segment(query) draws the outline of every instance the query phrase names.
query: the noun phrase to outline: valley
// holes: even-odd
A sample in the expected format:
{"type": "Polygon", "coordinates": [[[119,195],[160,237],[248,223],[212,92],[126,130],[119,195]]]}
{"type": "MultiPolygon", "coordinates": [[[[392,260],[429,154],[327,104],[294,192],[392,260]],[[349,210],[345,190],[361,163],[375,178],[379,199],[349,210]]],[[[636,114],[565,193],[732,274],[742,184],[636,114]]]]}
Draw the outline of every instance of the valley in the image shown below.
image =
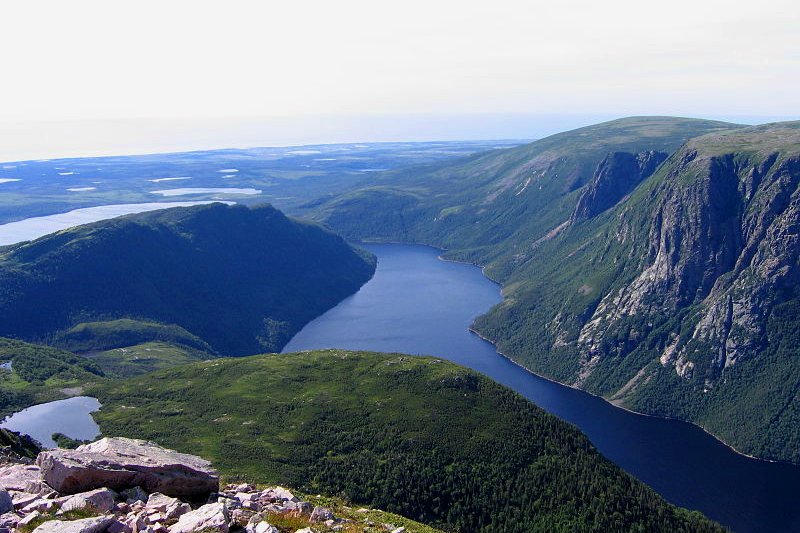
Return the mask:
{"type": "MultiPolygon", "coordinates": [[[[791,225],[793,125],[749,129],[719,122],[640,116],[578,130],[529,144],[385,169],[370,167],[357,178],[323,189],[306,180],[304,192],[284,206],[293,214],[318,219],[352,240],[419,242],[447,248],[443,258],[485,265],[485,274],[503,284],[502,293],[472,265],[438,261],[437,249],[390,244],[349,245],[323,227],[294,219],[241,194],[210,205],[222,189],[208,186],[191,205],[97,221],[75,228],[20,221],[22,232],[10,228],[0,270],[7,288],[0,303],[5,335],[52,346],[45,348],[13,341],[1,393],[5,413],[85,391],[104,403],[96,417],[104,433],[146,438],[209,458],[243,479],[342,494],[441,528],[502,529],[503,512],[489,519],[443,512],[373,492],[350,492],[373,480],[311,474],[308,450],[290,461],[287,445],[320,444],[288,432],[269,442],[274,420],[241,420],[223,442],[203,432],[228,424],[234,398],[249,397],[237,387],[217,398],[225,412],[208,422],[199,411],[185,420],[202,420],[195,428],[175,423],[188,412],[179,393],[154,392],[145,411],[152,428],[126,403],[144,383],[163,375],[165,383],[196,382],[187,373],[229,364],[226,356],[282,351],[288,353],[329,348],[349,359],[362,350],[437,356],[478,371],[583,431],[591,448],[652,488],[672,504],[698,510],[738,532],[792,531],[799,520],[789,496],[800,482],[798,467],[743,458],[695,427],[679,421],[638,416],[575,389],[580,387],[628,409],[696,422],[729,442],[724,428],[701,416],[704,402],[717,419],[738,420],[735,448],[747,451],[757,434],[763,448],[792,450],[792,382],[775,377],[792,369],[792,255],[785,262],[789,240],[780,237],[756,251],[764,236],[791,225]],[[767,275],[749,309],[776,310],[758,326],[754,313],[726,333],[718,374],[686,372],[704,363],[705,333],[732,326],[715,322],[714,297],[725,303],[754,293],[753,273],[746,270],[750,259],[763,261],[753,272],[767,275]],[[69,365],[41,378],[20,378],[15,353],[26,345],[26,350],[53,350],[69,365]],[[749,203],[738,215],[745,233],[715,222],[697,229],[686,224],[731,212],[732,198],[720,192],[733,178],[743,183],[734,193],[749,203]],[[220,449],[240,441],[245,426],[257,461],[220,449]],[[746,373],[767,358],[774,361],[754,374],[778,387],[766,399],[753,400],[765,387],[746,373]],[[23,306],[56,289],[46,316],[23,306]],[[63,230],[29,242],[15,243],[37,227],[63,230]],[[751,412],[765,408],[773,429],[765,433],[751,412]],[[501,356],[468,328],[491,340],[520,367],[501,356]],[[733,277],[724,268],[730,254],[741,254],[733,277]],[[526,368],[575,388],[565,387],[526,372],[526,368]],[[688,336],[681,326],[709,323],[688,336]],[[747,210],[788,220],[750,218],[747,210]],[[739,400],[752,411],[735,412],[739,400]],[[751,231],[753,245],[739,244],[751,231]],[[783,344],[768,342],[778,331],[783,344]],[[734,144],[742,155],[727,155],[734,144]]],[[[664,503],[656,523],[650,498],[617,505],[587,494],[588,502],[539,499],[537,523],[513,518],[521,531],[551,527],[626,530],[646,524],[653,530],[677,530],[700,518],[664,503]],[[583,504],[650,509],[611,519],[583,504]]],[[[320,370],[338,384],[348,383],[322,354],[303,366],[300,380],[278,373],[275,379],[322,406],[346,395],[344,390],[320,392],[312,374],[320,370]]],[[[407,415],[425,421],[419,432],[434,431],[430,417],[405,400],[407,415]]],[[[207,394],[215,377],[203,373],[207,394]]],[[[352,406],[331,416],[353,416],[352,406]]],[[[229,163],[225,180],[237,174],[229,163]]],[[[174,186],[152,177],[155,186],[174,186]]],[[[784,459],[777,451],[761,457],[784,459]]]]}
{"type": "Polygon", "coordinates": [[[310,206],[310,214],[353,239],[419,242],[448,249],[444,257],[485,265],[487,275],[503,284],[505,301],[477,320],[474,328],[520,364],[547,377],[601,395],[631,410],[694,421],[743,453],[773,460],[798,462],[796,349],[789,348],[796,287],[795,215],[797,198],[798,122],[742,128],[732,124],[659,117],[633,117],[559,134],[530,144],[415,173],[396,171],[377,176],[369,185],[310,206]],[[665,161],[659,166],[645,163],[655,157],[665,161]]]}

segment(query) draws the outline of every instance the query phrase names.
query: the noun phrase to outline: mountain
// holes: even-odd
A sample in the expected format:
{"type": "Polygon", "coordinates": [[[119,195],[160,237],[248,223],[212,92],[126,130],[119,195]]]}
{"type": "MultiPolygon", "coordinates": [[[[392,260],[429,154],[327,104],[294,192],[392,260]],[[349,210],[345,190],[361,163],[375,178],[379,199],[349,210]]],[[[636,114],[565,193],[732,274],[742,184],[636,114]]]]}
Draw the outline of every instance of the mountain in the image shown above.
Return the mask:
{"type": "Polygon", "coordinates": [[[448,248],[446,256],[485,264],[487,274],[504,284],[505,301],[475,323],[477,331],[496,342],[500,350],[537,373],[603,396],[616,403],[638,411],[696,422],[739,450],[759,457],[800,462],[800,363],[798,357],[798,219],[800,165],[800,122],[747,127],[681,119],[633,118],[567,132],[522,147],[479,156],[450,167],[422,169],[413,177],[392,173],[376,178],[376,185],[317,202],[314,215],[347,234],[365,238],[418,241],[448,248]],[[393,212],[407,223],[401,228],[387,220],[393,212]],[[401,202],[381,190],[405,191],[401,202]],[[670,135],[645,134],[657,125],[670,135]]]}
{"type": "Polygon", "coordinates": [[[131,215],[65,230],[30,242],[0,248],[0,335],[42,340],[73,348],[104,349],[162,339],[176,340],[196,348],[206,344],[214,351],[230,356],[278,350],[305,324],[357,290],[374,273],[375,257],[349,246],[344,240],[315,224],[291,220],[269,205],[250,208],[236,205],[212,204],[131,215]]]}
{"type": "Polygon", "coordinates": [[[210,459],[221,473],[248,482],[289,484],[307,493],[337,494],[355,503],[374,506],[450,531],[723,531],[700,515],[668,505],[656,493],[602,457],[576,428],[551,416],[512,391],[475,372],[439,359],[392,354],[328,350],[315,352],[213,360],[160,371],[127,380],[99,384],[87,392],[97,396],[104,406],[95,416],[104,434],[143,438],[210,459]]]}
{"type": "MultiPolygon", "coordinates": [[[[800,462],[800,362],[797,342],[800,278],[800,188],[800,123],[782,123],[706,135],[690,140],[629,198],[606,216],[573,227],[541,249],[541,259],[533,259],[528,269],[539,272],[537,283],[528,287],[539,299],[560,298],[561,304],[550,303],[548,312],[528,315],[528,328],[539,326],[549,332],[540,338],[536,367],[551,368],[563,380],[601,394],[637,410],[696,421],[738,449],[763,457],[800,462]],[[554,361],[571,358],[571,368],[554,369],[554,361]],[[558,274],[544,263],[560,264],[558,274]]],[[[506,311],[486,319],[487,331],[495,330],[506,311]]]]}
{"type": "MultiPolygon", "coordinates": [[[[671,153],[691,137],[730,128],[735,125],[713,121],[664,117],[635,117],[603,123],[558,134],[515,148],[491,151],[461,159],[458,163],[448,162],[372,174],[369,179],[348,193],[321,198],[306,205],[307,212],[349,238],[405,241],[432,244],[449,250],[448,257],[487,265],[492,276],[502,280],[512,271],[517,258],[538,240],[558,231],[570,217],[580,196],[603,160],[616,151],[643,159],[638,174],[652,172],[661,155],[644,153],[650,151],[671,153]]],[[[609,171],[619,174],[629,170],[620,162],[609,161],[609,171]]],[[[625,194],[624,187],[615,194],[625,194]]]]}

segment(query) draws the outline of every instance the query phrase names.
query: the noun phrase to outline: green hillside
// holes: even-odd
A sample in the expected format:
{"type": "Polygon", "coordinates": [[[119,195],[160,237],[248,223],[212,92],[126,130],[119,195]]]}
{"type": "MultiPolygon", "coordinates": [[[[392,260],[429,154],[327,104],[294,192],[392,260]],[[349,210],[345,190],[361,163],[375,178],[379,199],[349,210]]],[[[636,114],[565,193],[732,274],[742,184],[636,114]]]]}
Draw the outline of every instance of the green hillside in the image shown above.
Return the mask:
{"type": "Polygon", "coordinates": [[[602,457],[577,429],[549,415],[517,394],[472,371],[435,358],[331,350],[317,352],[215,360],[183,366],[93,388],[88,392],[98,397],[104,406],[95,416],[104,434],[144,438],[213,460],[223,474],[257,482],[284,483],[311,493],[337,494],[357,503],[370,505],[452,531],[645,531],[694,532],[723,530],[700,516],[668,505],[656,493],[602,457]]]}
{"type": "Polygon", "coordinates": [[[462,160],[374,174],[359,187],[345,194],[322,198],[306,206],[311,214],[348,238],[392,240],[432,244],[449,250],[450,257],[488,265],[493,276],[501,279],[511,272],[520,255],[524,256],[537,241],[556,229],[570,217],[581,192],[602,160],[611,152],[637,153],[651,151],[671,153],[691,137],[730,128],[735,125],[713,121],[666,117],[633,117],[590,126],[558,134],[515,148],[485,152],[462,160]]]}
{"type": "MultiPolygon", "coordinates": [[[[505,301],[476,322],[476,327],[505,353],[538,373],[601,395],[634,410],[695,421],[741,451],[767,458],[800,462],[800,361],[797,339],[800,286],[798,229],[800,222],[800,122],[714,131],[685,140],[647,135],[641,124],[665,119],[630,119],[554,136],[526,147],[482,156],[494,162],[524,149],[537,162],[539,146],[560,146],[565,159],[556,159],[542,176],[533,178],[522,193],[489,202],[485,191],[474,194],[467,205],[477,216],[446,228],[429,212],[407,234],[374,232],[373,237],[416,240],[450,248],[447,255],[486,263],[488,274],[504,283],[505,301]],[[579,160],[592,152],[596,167],[564,173],[558,161],[579,160]],[[641,164],[653,151],[671,152],[669,158],[649,175],[641,164]],[[619,127],[639,139],[633,151],[615,142],[619,127]],[[482,237],[484,226],[498,239],[493,243],[482,237]],[[605,141],[594,153],[600,135],[605,141]],[[586,183],[570,192],[572,184],[586,183]]],[[[349,232],[350,209],[348,197],[328,201],[319,207],[318,216],[349,232]]],[[[473,194],[462,171],[478,159],[458,167],[437,170],[437,175],[473,194]]],[[[452,196],[430,192],[416,203],[427,208],[452,196]]],[[[488,183],[496,184],[514,173],[509,169],[486,173],[488,183]]],[[[690,134],[720,127],[716,123],[694,122],[699,128],[690,134]]],[[[358,206],[351,213],[360,221],[368,215],[358,206]]],[[[379,214],[363,226],[369,231],[379,214]]]]}
{"type": "Polygon", "coordinates": [[[79,387],[104,375],[103,371],[94,363],[80,356],[51,347],[31,344],[25,342],[0,337],[0,363],[4,364],[0,371],[0,418],[34,404],[66,397],[68,392],[61,390],[79,387]]]}
{"type": "Polygon", "coordinates": [[[162,339],[200,349],[206,344],[223,355],[240,355],[279,350],[303,325],[357,290],[374,273],[374,258],[317,225],[291,220],[269,205],[250,207],[213,204],[130,215],[61,231],[38,239],[0,249],[0,335],[50,342],[78,350],[106,349],[162,339]]]}

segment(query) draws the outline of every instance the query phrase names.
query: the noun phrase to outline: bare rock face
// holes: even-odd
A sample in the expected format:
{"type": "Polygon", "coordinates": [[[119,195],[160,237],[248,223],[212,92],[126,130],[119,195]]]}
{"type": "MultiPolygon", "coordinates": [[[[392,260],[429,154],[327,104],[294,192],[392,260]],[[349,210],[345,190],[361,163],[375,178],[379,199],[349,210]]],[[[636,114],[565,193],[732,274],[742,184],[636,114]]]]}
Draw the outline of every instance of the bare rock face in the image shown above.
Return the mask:
{"type": "Polygon", "coordinates": [[[614,152],[607,155],[600,163],[586,189],[579,199],[570,219],[570,224],[591,218],[612,207],[628,194],[642,181],[651,175],[667,157],[667,153],[652,151],[635,154],[624,152],[614,152]]]}
{"type": "Polygon", "coordinates": [[[46,522],[37,527],[33,533],[104,533],[114,520],[112,516],[102,516],[100,517],[93,517],[79,520],[67,521],[55,520],[46,522]]]}
{"type": "Polygon", "coordinates": [[[9,490],[32,493],[37,493],[44,488],[46,488],[40,479],[40,469],[38,466],[25,464],[15,464],[0,468],[0,486],[4,487],[9,490]]]}
{"type": "Polygon", "coordinates": [[[87,492],[73,495],[62,504],[61,511],[64,512],[87,508],[92,508],[99,511],[106,512],[111,512],[114,508],[116,498],[117,494],[108,489],[98,489],[87,492]]]}
{"type": "Polygon", "coordinates": [[[225,533],[229,532],[229,518],[227,508],[221,503],[211,503],[203,506],[195,510],[181,516],[177,523],[173,525],[169,528],[169,533],[192,533],[207,530],[219,531],[225,533]]]}
{"type": "MultiPolygon", "coordinates": [[[[776,153],[711,155],[688,146],[675,156],[663,183],[656,192],[647,240],[648,246],[640,272],[631,282],[605,294],[579,333],[578,346],[582,355],[581,370],[575,384],[580,386],[603,358],[625,356],[634,350],[646,336],[678,311],[695,306],[693,331],[674,336],[659,353],[660,365],[673,367],[679,376],[711,389],[724,371],[741,360],[757,356],[766,344],[766,322],[773,307],[783,301],[800,282],[800,157],[781,157],[776,153]]],[[[622,215],[619,225],[627,223],[622,215]]]]}
{"type": "Polygon", "coordinates": [[[175,452],[146,441],[123,438],[104,438],[93,443],[80,446],[74,450],[58,449],[41,452],[36,463],[41,469],[41,479],[61,494],[72,494],[105,487],[120,491],[137,485],[148,492],[159,492],[172,497],[201,498],[219,489],[219,476],[208,461],[196,456],[175,452]]]}

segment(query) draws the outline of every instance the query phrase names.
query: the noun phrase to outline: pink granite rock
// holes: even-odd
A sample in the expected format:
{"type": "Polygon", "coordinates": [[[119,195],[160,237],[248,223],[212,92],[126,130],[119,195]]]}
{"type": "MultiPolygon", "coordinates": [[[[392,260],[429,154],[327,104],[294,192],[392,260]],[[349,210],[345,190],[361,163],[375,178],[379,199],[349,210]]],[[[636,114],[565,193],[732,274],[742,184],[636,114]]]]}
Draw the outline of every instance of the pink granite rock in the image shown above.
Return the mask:
{"type": "Polygon", "coordinates": [[[219,489],[219,476],[208,461],[196,456],[181,453],[161,447],[153,443],[141,440],[122,438],[104,438],[96,442],[80,446],[76,450],[57,449],[41,452],[36,463],[41,469],[42,479],[52,488],[63,494],[72,494],[103,487],[120,490],[138,485],[148,492],[157,492],[176,497],[199,498],[219,489]]]}

